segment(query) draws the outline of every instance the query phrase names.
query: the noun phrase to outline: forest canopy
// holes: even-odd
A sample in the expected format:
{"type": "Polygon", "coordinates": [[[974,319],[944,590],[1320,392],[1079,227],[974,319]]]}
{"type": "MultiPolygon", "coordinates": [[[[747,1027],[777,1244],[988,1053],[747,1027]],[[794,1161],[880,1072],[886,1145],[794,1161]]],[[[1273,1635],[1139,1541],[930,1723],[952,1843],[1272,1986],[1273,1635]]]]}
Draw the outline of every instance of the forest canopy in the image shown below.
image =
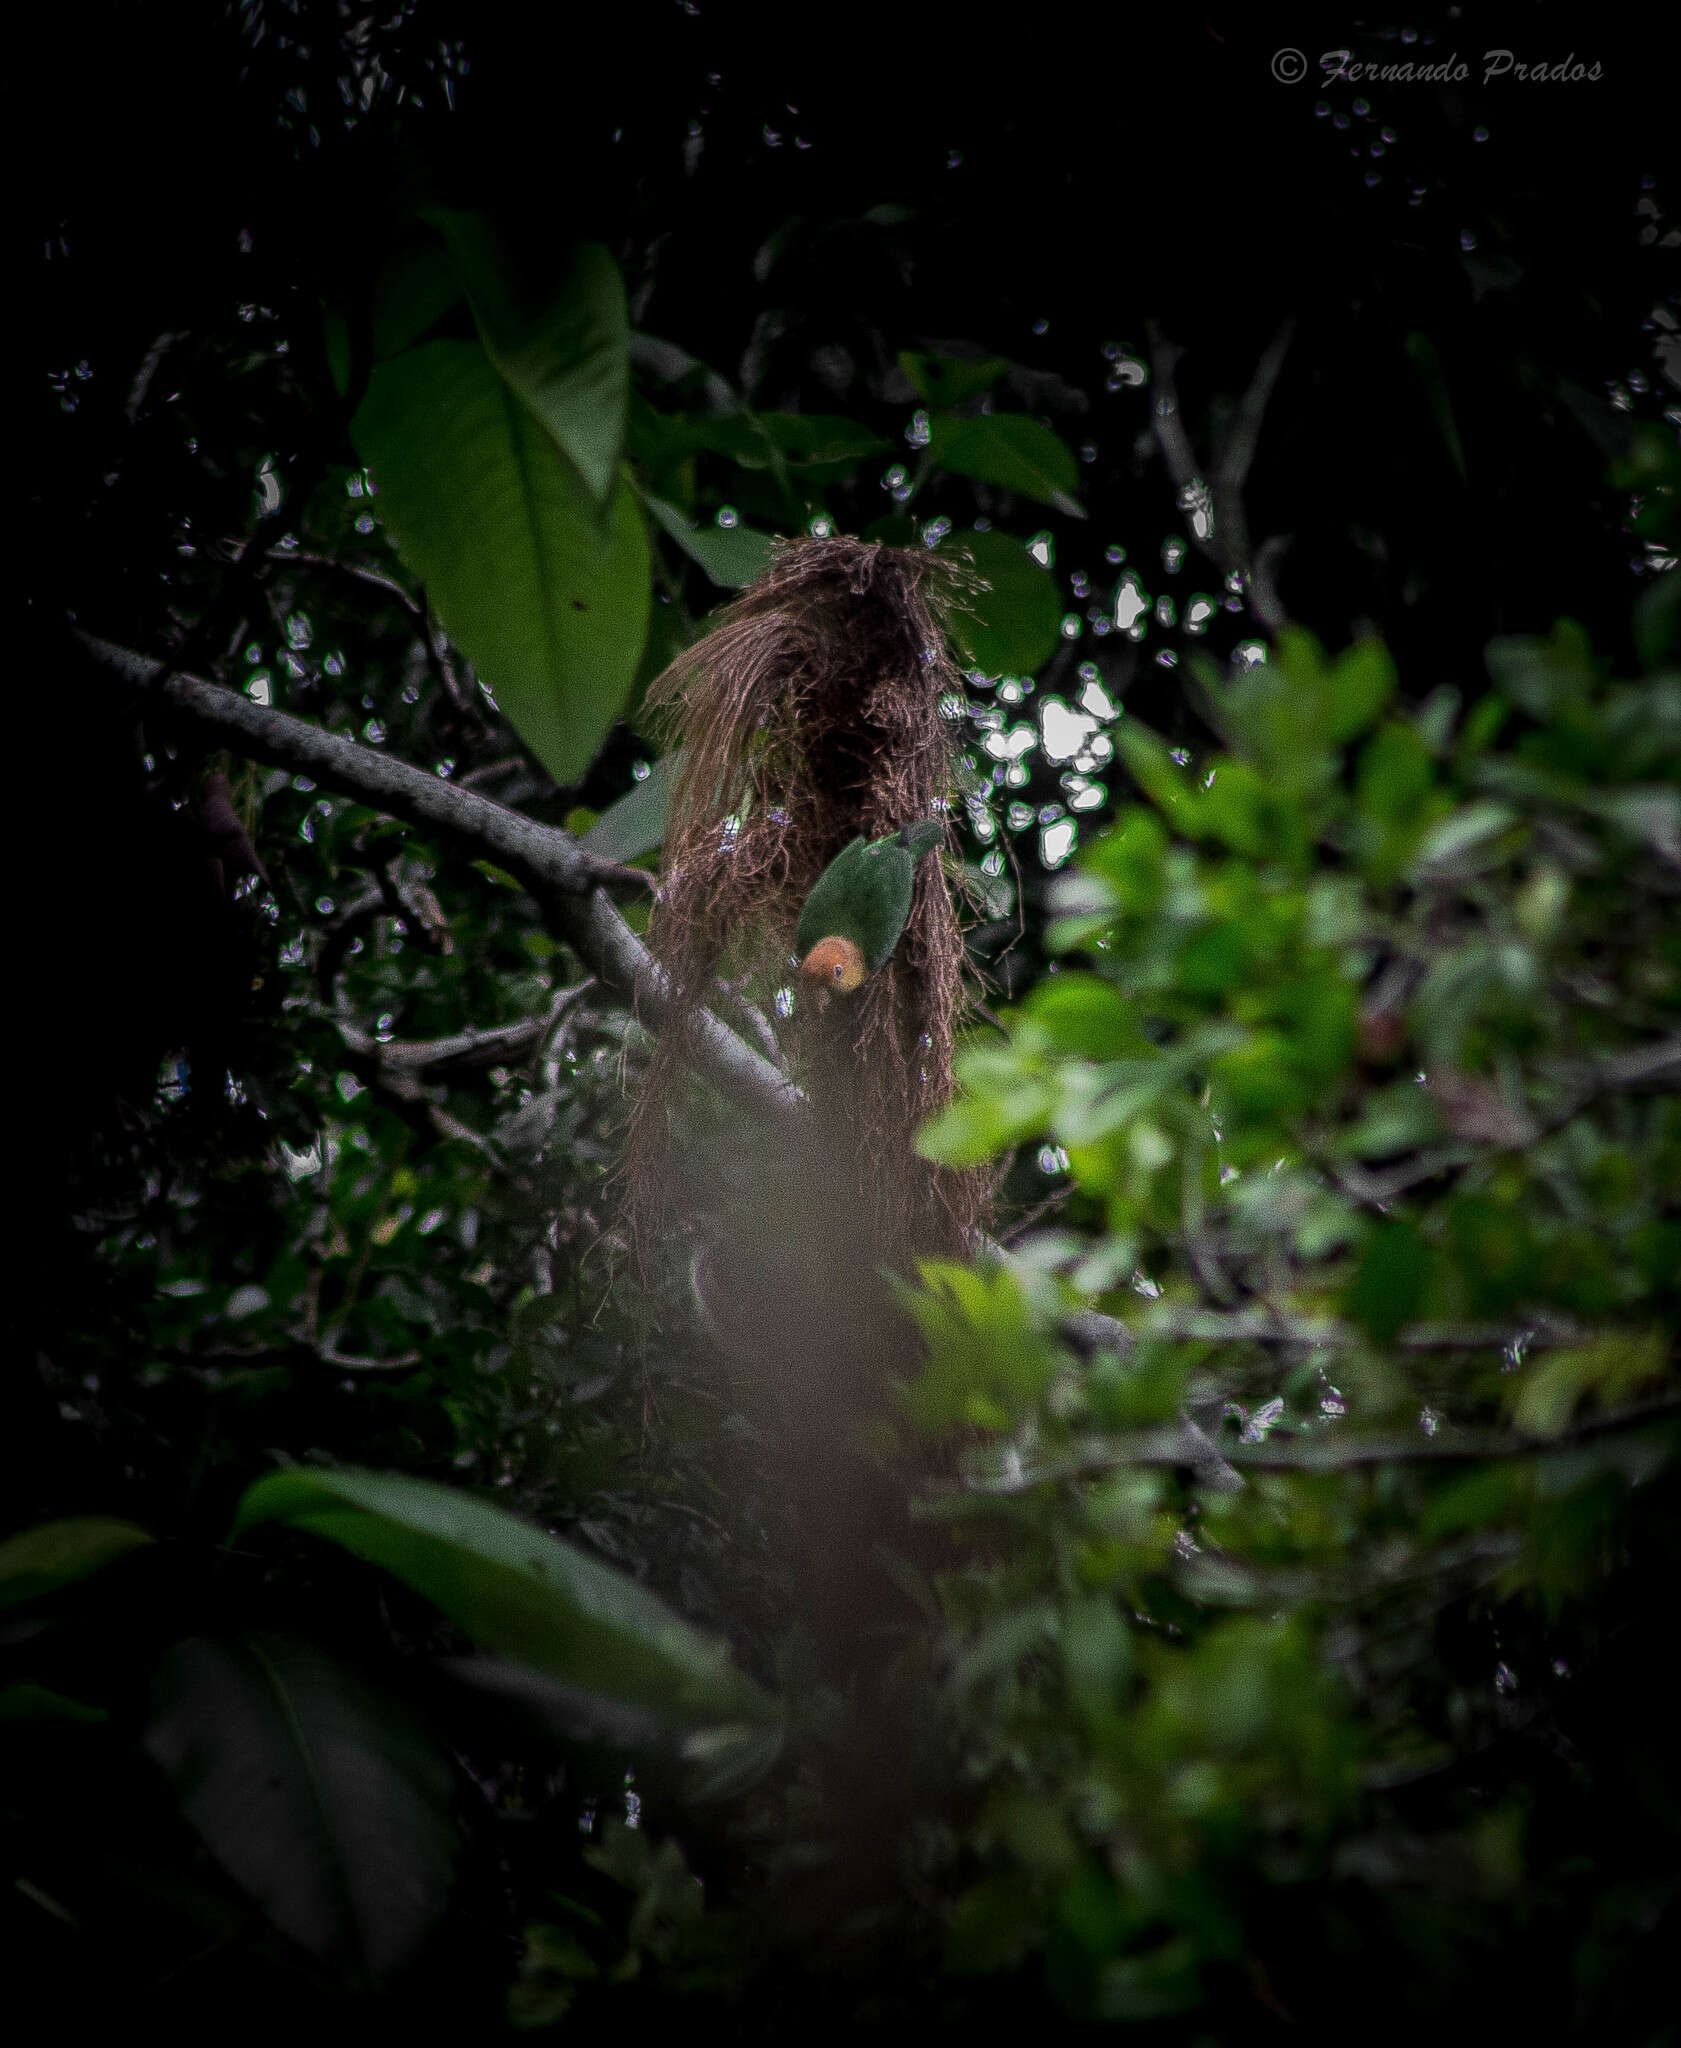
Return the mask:
{"type": "Polygon", "coordinates": [[[1443,2012],[1552,2037],[1672,2040],[1681,1800],[1663,1661],[1681,1552],[1681,311],[1665,53],[1538,8],[1500,35],[1422,19],[1316,33],[1071,14],[1019,50],[910,9],[889,53],[853,22],[797,48],[746,11],[634,0],[582,40],[512,10],[244,0],[180,26],[128,8],[29,25],[20,61],[41,146],[23,196],[23,689],[19,1280],[0,1562],[4,1934],[19,1991],[76,2020],[399,2017],[523,2034],[669,2019],[768,2040],[802,2028],[1130,2025],[1174,2044],[1359,2028],[1396,2039],[1443,2012]],[[856,967],[820,983],[810,942],[858,939],[856,967]]]}

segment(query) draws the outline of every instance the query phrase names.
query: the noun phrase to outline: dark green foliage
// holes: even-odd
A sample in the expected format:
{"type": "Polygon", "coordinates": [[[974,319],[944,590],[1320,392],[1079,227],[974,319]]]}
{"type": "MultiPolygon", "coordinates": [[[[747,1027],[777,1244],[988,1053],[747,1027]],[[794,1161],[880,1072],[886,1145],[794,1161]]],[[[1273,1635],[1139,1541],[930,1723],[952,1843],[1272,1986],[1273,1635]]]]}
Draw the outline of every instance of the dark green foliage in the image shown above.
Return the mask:
{"type": "MultiPolygon", "coordinates": [[[[0,1935],[15,2005],[91,2028],[513,2031],[1034,2035],[1124,2024],[1166,2044],[1456,2032],[1645,2043],[1672,2039],[1681,1803],[1667,1667],[1680,1551],[1681,729],[1671,214],[1654,156],[1675,66],[1598,28],[1599,86],[1276,84],[1270,30],[1165,18],[1011,42],[896,18],[891,34],[775,35],[773,77],[743,22],[632,0],[599,21],[421,5],[369,22],[324,0],[252,0],[173,40],[134,8],[31,14],[15,57],[45,124],[28,225],[16,799],[41,799],[16,888],[14,1358],[0,1564],[0,1935]],[[708,1314],[708,1284],[775,1251],[672,1234],[637,1274],[616,1214],[625,1117],[649,1056],[643,1028],[500,866],[113,694],[61,637],[71,619],[640,861],[659,847],[671,767],[644,731],[643,691],[786,535],[838,532],[967,558],[954,814],[870,849],[866,953],[899,933],[916,860],[938,843],[963,870],[1002,1031],[978,1022],[929,1154],[1004,1172],[1006,1256],[930,1265],[898,1298],[922,1348],[902,1383],[832,1388],[823,1331],[775,1321],[751,1370],[708,1314]],[[1190,136],[1217,209],[1168,183],[1190,136]],[[1255,373],[1289,322],[1261,409],[1255,373]]],[[[676,1106],[722,1172],[785,1187],[774,1139],[686,1081],[676,1106]]],[[[1358,57],[1415,47],[1376,26],[1358,57]]]]}
{"type": "MultiPolygon", "coordinates": [[[[976,1563],[942,1585],[958,1677],[993,1793],[973,1840],[988,1869],[964,1903],[960,1959],[1039,1946],[1076,2010],[1129,2019],[1215,2001],[1222,1972],[1256,1967],[1288,2008],[1310,1998],[1248,1889],[1259,1879],[1303,1891],[1291,1916],[1359,1914],[1358,1944],[1410,1941],[1408,1886],[1443,1883],[1459,1902],[1431,1931],[1433,1982],[1459,1977],[1504,1910],[1539,1912],[1528,1861],[1572,1802],[1529,1781],[1517,1731],[1574,1749],[1579,1716],[1611,1708],[1596,1602],[1651,1585],[1627,1563],[1673,1513],[1681,1421],[1675,1367],[1676,1087],[1681,965],[1669,940],[1674,868],[1663,825],[1681,770],[1673,672],[1613,683],[1574,627],[1495,647],[1489,666],[1515,717],[1390,711],[1394,674],[1370,646],[1331,665],[1301,636],[1233,686],[1210,674],[1225,743],[1186,772],[1141,730],[1123,748],[1142,795],[1061,887],[1068,911],[1050,943],[1079,959],[1031,991],[1008,1036],[967,1055],[968,1094],[923,1139],[933,1156],[970,1161],[1041,1133],[1070,1161],[1069,1228],[1041,1233],[993,1282],[935,1267],[916,1309],[931,1346],[909,1413],[924,1431],[980,1438],[944,1511],[976,1527],[976,1563]],[[1180,1400],[1217,1423],[1246,1489],[1180,1491],[1149,1446],[1180,1400]],[[1127,1314],[1133,1350],[1082,1362],[1055,1334],[1070,1288],[1127,1314]],[[1257,832],[1253,809],[1289,770],[1293,832],[1257,832]],[[1463,1662],[1479,1637],[1487,1660],[1479,1687],[1463,1662]]],[[[1591,1895],[1620,1828],[1608,1815],[1547,1883],[1591,1895]]]]}
{"type": "Polygon", "coordinates": [[[217,1861],[283,1934],[354,1981],[387,1985],[411,1970],[447,1907],[460,1840],[450,1809],[451,1771],[447,1760],[401,1695],[370,1687],[305,1640],[269,1631],[220,1640],[193,1637],[173,1646],[159,1659],[154,1676],[155,1710],[145,1730],[144,1747],[175,1787],[183,1813],[217,1861]]]}

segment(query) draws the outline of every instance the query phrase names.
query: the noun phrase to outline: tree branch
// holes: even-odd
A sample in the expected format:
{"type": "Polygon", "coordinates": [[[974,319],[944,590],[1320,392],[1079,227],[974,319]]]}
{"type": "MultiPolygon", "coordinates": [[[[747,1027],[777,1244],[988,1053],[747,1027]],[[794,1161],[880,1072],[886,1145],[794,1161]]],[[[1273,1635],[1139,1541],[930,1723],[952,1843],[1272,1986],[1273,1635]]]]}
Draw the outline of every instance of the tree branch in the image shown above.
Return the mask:
{"type": "Polygon", "coordinates": [[[1486,1430],[1423,1435],[1301,1439],[1254,1447],[1233,1447],[1233,1463],[1247,1471],[1335,1470],[1373,1463],[1479,1463],[1543,1455],[1681,1416],[1681,1395],[1669,1395],[1588,1416],[1549,1436],[1486,1430]]]}
{"type": "Polygon", "coordinates": [[[280,565],[301,565],[325,569],[339,576],[373,588],[396,601],[419,624],[424,623],[424,613],[419,603],[397,579],[372,568],[341,560],[335,556],[297,547],[272,546],[265,551],[266,559],[280,565]]]}
{"type": "MultiPolygon", "coordinates": [[[[1681,1415],[1681,1395],[1667,1395],[1629,1407],[1586,1417],[1555,1435],[1541,1436],[1494,1430],[1465,1431],[1446,1435],[1324,1435],[1257,1446],[1230,1446],[1228,1455],[1197,1431],[1206,1448],[1241,1484],[1241,1473],[1344,1470],[1372,1464],[1470,1464],[1544,1456],[1597,1439],[1671,1421],[1681,1415]]],[[[1184,1423],[1077,1443],[1068,1453],[1038,1461],[1004,1450],[994,1471],[971,1471],[963,1485],[967,1492],[1014,1495],[1045,1483],[1094,1478],[1125,1467],[1182,1467],[1196,1462],[1184,1423]]]]}
{"type": "MultiPolygon", "coordinates": [[[[447,839],[472,856],[492,858],[528,888],[559,935],[604,984],[629,999],[641,1024],[658,1033],[673,1009],[668,976],[617,913],[600,884],[626,872],[587,853],[568,832],[535,821],[389,755],[203,679],[180,673],[80,630],[74,638],[104,673],[133,693],[166,707],[173,718],[257,760],[310,776],[321,785],[447,839]]],[[[690,1055],[699,1071],[730,1100],[760,1119],[776,1122],[805,1116],[808,1101],[798,1087],[704,1007],[686,1017],[690,1055]]],[[[1235,1487],[1244,1483],[1188,1417],[1178,1431],[1179,1463],[1196,1467],[1205,1485],[1235,1487]]],[[[1094,1311],[1075,1311],[1063,1321],[1070,1338],[1089,1347],[1127,1351],[1134,1338],[1125,1324],[1094,1311]]],[[[363,1057],[382,1063],[389,1050],[372,1042],[363,1057]]],[[[1007,1256],[989,1239],[975,1246],[980,1255],[1007,1256]]]]}
{"type": "MultiPolygon", "coordinates": [[[[1313,1348],[1346,1348],[1368,1341],[1358,1325],[1334,1320],[1274,1315],[1264,1311],[1224,1312],[1174,1306],[1147,1310],[1137,1323],[1127,1327],[1134,1340],[1153,1338],[1221,1344],[1279,1344],[1313,1348]]],[[[1421,1323],[1404,1326],[1393,1341],[1404,1350],[1489,1350],[1519,1342],[1539,1347],[1567,1347],[1587,1342],[1587,1333],[1572,1325],[1537,1320],[1534,1324],[1472,1323],[1421,1323]]],[[[1099,1324],[1113,1320],[1088,1312],[1099,1324]]]]}
{"type": "Polygon", "coordinates": [[[552,1017],[526,1018],[512,1025],[467,1031],[432,1040],[382,1040],[341,1018],[337,1026],[348,1048],[393,1070],[418,1073],[441,1067],[485,1067],[516,1063],[539,1043],[551,1026],[552,1017]]]}
{"type": "Polygon", "coordinates": [[[518,1063],[539,1046],[551,1040],[568,1013],[584,993],[596,985],[589,977],[559,994],[545,1016],[522,1019],[507,1025],[474,1029],[425,1040],[379,1039],[342,1014],[336,1021],[347,1048],[360,1059],[371,1061],[387,1073],[412,1078],[444,1068],[468,1069],[518,1063]]]}
{"type": "MultiPolygon", "coordinates": [[[[552,925],[601,981],[631,1000],[642,1022],[657,1032],[671,1012],[671,992],[665,973],[607,899],[603,885],[631,880],[646,888],[648,875],[590,855],[571,834],[529,818],[387,754],[203,679],[179,672],[79,630],[74,639],[104,674],[197,731],[260,761],[306,775],[345,796],[436,834],[472,856],[492,859],[527,887],[552,925]]],[[[766,1060],[704,1008],[690,1018],[691,1055],[704,1074],[731,1100],[761,1118],[803,1115],[806,1098],[766,1060]]]]}
{"type": "Polygon", "coordinates": [[[1287,321],[1260,360],[1210,482],[1204,475],[1183,420],[1173,374],[1184,350],[1167,340],[1152,322],[1148,327],[1153,391],[1152,429],[1183,507],[1202,506],[1202,520],[1193,515],[1190,522],[1192,542],[1217,568],[1240,579],[1251,611],[1264,630],[1276,635],[1288,622],[1273,585],[1272,569],[1284,543],[1275,537],[1252,552],[1241,493],[1255,451],[1264,412],[1294,330],[1287,321]]]}
{"type": "Polygon", "coordinates": [[[1264,413],[1294,334],[1294,320],[1287,319],[1261,358],[1242,401],[1216,468],[1215,491],[1239,492],[1245,484],[1255,454],[1264,413]]]}

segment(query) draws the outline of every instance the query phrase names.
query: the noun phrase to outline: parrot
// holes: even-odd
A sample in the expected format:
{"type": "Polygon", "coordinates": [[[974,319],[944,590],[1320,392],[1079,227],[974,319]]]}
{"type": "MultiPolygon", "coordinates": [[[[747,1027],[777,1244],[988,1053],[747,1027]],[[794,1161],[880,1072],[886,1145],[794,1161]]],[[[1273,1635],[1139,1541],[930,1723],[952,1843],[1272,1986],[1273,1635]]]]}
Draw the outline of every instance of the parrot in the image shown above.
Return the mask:
{"type": "Polygon", "coordinates": [[[935,819],[901,827],[897,833],[872,842],[856,836],[830,863],[813,886],[802,909],[795,936],[801,974],[827,992],[850,993],[885,964],[903,932],[910,913],[916,863],[943,840],[945,821],[935,819]]]}

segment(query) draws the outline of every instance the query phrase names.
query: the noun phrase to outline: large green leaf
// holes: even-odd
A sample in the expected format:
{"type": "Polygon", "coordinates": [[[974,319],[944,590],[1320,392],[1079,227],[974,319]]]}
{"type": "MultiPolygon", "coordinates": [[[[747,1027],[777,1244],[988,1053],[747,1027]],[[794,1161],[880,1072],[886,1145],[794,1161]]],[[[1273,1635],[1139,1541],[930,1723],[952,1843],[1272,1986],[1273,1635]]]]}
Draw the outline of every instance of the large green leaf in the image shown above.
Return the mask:
{"type": "Polygon", "coordinates": [[[790,464],[847,466],[868,455],[888,451],[893,444],[868,426],[844,416],[796,413],[759,413],[752,416],[752,424],[790,464]]]}
{"type": "Polygon", "coordinates": [[[945,547],[967,553],[990,588],[965,596],[952,619],[953,634],[969,663],[989,675],[1034,673],[1054,652],[1060,637],[1062,600],[1053,576],[1021,540],[996,531],[963,530],[950,536],[945,547]]]}
{"type": "Polygon", "coordinates": [[[1052,430],[1026,415],[994,415],[974,418],[938,418],[931,422],[928,454],[939,467],[1034,498],[1074,517],[1086,516],[1073,494],[1078,482],[1077,462],[1071,450],[1052,430]]]}
{"type": "Polygon", "coordinates": [[[769,564],[774,548],[773,536],[741,525],[729,527],[692,524],[676,507],[645,493],[643,501],[657,522],[704,571],[714,583],[727,588],[739,588],[755,580],[769,564]]]}
{"type": "Polygon", "coordinates": [[[586,849],[602,858],[627,863],[663,844],[670,790],[683,761],[681,748],[653,762],[646,777],[610,806],[585,833],[582,842],[586,849]]]}
{"type": "Polygon", "coordinates": [[[57,1520],[39,1524],[0,1542],[0,1610],[18,1605],[86,1577],[116,1558],[154,1540],[139,1526],[117,1519],[92,1517],[57,1520]]]}
{"type": "Polygon", "coordinates": [[[939,408],[959,405],[984,394],[1010,366],[1005,358],[961,359],[942,355],[901,351],[897,360],[918,396],[925,404],[939,408]]]}
{"type": "Polygon", "coordinates": [[[369,1471],[297,1470],[273,1473],[249,1488],[240,1505],[234,1533],[274,1520],[327,1538],[385,1568],[433,1602],[477,1642],[588,1693],[653,1712],[669,1725],[766,1720],[772,1709],[757,1687],[731,1664],[727,1646],[691,1627],[650,1593],[603,1562],[487,1503],[425,1481],[369,1471]]]}
{"type": "Polygon", "coordinates": [[[534,269],[527,253],[511,244],[483,214],[434,208],[427,216],[440,231],[464,283],[486,350],[503,376],[576,467],[599,504],[610,498],[623,451],[628,390],[628,319],[622,279],[610,254],[597,244],[573,246],[559,275],[534,269]]]}
{"type": "Polygon", "coordinates": [[[782,464],[846,471],[867,455],[888,451],[892,444],[868,426],[844,416],[769,412],[755,413],[743,408],[725,412],[660,413],[638,401],[631,413],[632,447],[656,474],[669,469],[672,463],[703,449],[724,455],[745,469],[756,470],[782,464]]]}
{"type": "Polygon", "coordinates": [[[621,480],[604,532],[583,479],[475,342],[437,340],[375,367],[353,425],[354,443],[379,486],[377,505],[406,564],[426,587],[434,609],[527,744],[562,786],[579,780],[629,695],[647,626],[649,589],[647,537],[630,485],[621,480]]]}
{"type": "Polygon", "coordinates": [[[464,294],[463,277],[444,249],[431,236],[415,236],[396,247],[378,273],[369,300],[369,342],[375,359],[390,358],[421,342],[464,294]]]}
{"type": "Polygon", "coordinates": [[[449,1763],[404,1700],[372,1684],[306,1639],[260,1631],[228,1639],[190,1638],[166,1652],[155,1671],[145,1747],[171,1781],[182,1809],[213,1855],[281,1931],[311,1953],[377,1985],[391,1980],[416,1959],[448,1903],[460,1835],[450,1811],[453,1783],[449,1763]]]}

